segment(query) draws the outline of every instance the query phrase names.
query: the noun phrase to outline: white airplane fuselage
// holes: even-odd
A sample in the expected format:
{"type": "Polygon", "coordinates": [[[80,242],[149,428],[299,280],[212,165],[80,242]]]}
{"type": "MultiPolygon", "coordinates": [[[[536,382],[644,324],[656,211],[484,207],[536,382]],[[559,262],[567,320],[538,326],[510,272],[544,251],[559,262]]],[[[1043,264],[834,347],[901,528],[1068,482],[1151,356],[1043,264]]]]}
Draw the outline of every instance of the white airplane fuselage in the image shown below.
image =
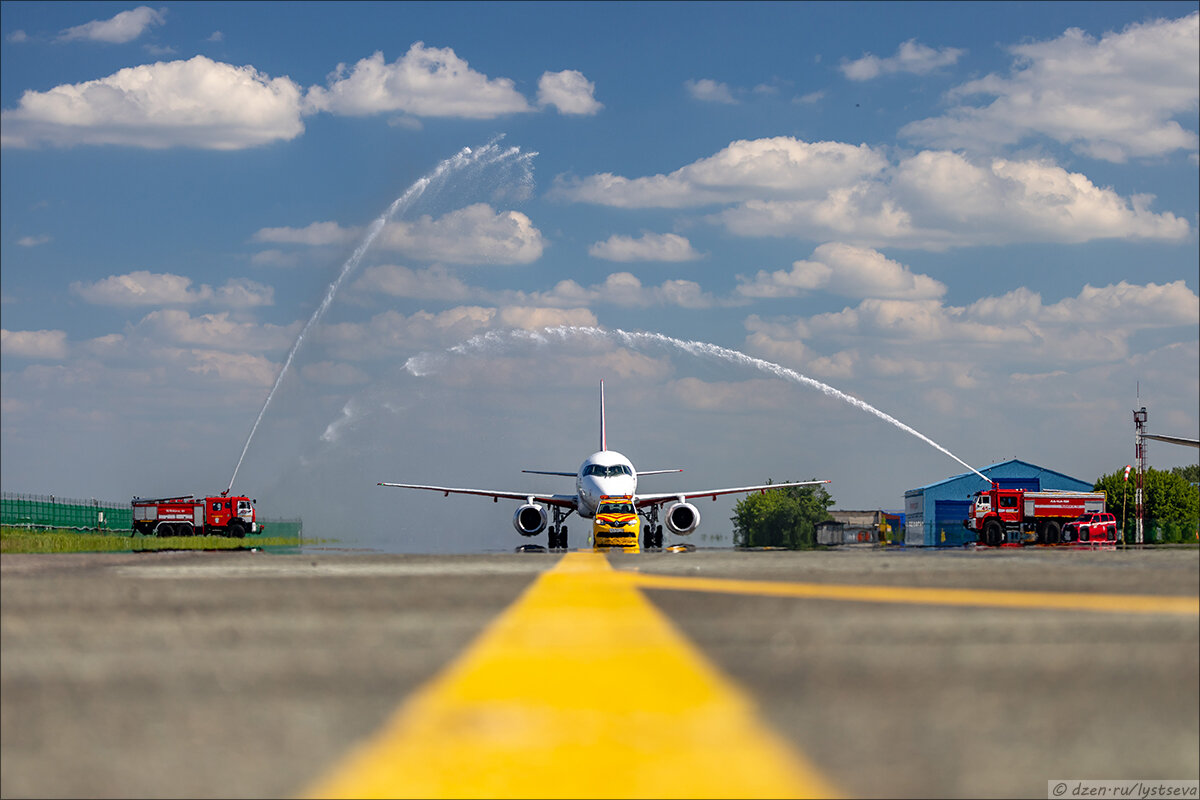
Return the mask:
{"type": "Polygon", "coordinates": [[[576,486],[577,496],[577,512],[581,517],[589,518],[593,517],[601,496],[633,496],[636,490],[636,472],[628,458],[616,451],[604,450],[591,454],[578,469],[576,486]]]}

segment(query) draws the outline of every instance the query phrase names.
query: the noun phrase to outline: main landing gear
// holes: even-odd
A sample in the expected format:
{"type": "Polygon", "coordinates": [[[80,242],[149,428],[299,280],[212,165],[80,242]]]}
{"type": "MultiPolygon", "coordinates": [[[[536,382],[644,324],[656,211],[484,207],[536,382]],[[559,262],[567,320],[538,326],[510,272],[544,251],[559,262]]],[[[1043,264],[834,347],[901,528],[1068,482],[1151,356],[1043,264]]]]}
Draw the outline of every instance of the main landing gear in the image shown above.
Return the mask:
{"type": "Polygon", "coordinates": [[[571,508],[566,510],[558,506],[552,506],[553,521],[548,530],[548,550],[568,550],[568,530],[566,525],[562,524],[572,512],[571,508]]]}
{"type": "Polygon", "coordinates": [[[643,541],[642,546],[644,550],[657,549],[661,549],[663,541],[663,532],[662,525],[658,523],[659,509],[659,505],[652,505],[645,513],[646,523],[643,529],[643,541]]]}

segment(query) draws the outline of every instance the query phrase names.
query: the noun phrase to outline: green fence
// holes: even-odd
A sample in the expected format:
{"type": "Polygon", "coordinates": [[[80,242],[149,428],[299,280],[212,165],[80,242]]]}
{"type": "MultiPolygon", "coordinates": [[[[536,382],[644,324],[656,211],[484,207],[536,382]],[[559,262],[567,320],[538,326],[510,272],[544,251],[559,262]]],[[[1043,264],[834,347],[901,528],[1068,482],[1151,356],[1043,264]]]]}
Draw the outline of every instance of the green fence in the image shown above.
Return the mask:
{"type": "Polygon", "coordinates": [[[132,509],[130,504],[92,499],[63,498],[52,495],[35,495],[4,492],[0,494],[0,524],[12,526],[46,528],[66,528],[70,529],[128,531],[132,530],[132,509]]]}
{"type": "Polygon", "coordinates": [[[302,520],[298,518],[283,519],[279,518],[258,517],[258,522],[264,527],[263,534],[269,538],[288,538],[303,539],[303,527],[302,520]]]}

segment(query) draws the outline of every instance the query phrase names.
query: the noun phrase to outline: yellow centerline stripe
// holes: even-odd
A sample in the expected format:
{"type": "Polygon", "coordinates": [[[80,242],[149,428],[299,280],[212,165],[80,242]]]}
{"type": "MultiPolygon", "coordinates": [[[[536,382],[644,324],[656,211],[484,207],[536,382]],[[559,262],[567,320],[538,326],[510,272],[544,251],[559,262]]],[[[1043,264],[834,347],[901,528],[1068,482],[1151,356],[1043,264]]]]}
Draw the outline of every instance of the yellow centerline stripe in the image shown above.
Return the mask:
{"type": "Polygon", "coordinates": [[[880,603],[1030,609],[1048,609],[1116,613],[1200,616],[1200,601],[1199,597],[1021,591],[837,584],[795,583],[692,577],[626,572],[622,574],[634,585],[644,589],[661,589],[751,595],[880,603]]]}
{"type": "Polygon", "coordinates": [[[805,759],[759,721],[751,700],[719,673],[621,573],[614,572],[602,554],[579,552],[566,554],[555,568],[543,574],[453,664],[401,706],[384,728],[310,791],[312,797],[795,797],[834,795],[834,790],[805,759]]]}

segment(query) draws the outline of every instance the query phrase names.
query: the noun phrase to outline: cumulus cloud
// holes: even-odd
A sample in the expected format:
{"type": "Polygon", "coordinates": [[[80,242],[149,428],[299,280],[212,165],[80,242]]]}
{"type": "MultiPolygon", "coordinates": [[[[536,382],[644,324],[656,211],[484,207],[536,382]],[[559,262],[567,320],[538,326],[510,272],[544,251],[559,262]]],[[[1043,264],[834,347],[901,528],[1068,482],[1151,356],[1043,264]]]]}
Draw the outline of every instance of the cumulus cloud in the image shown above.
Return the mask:
{"type": "Polygon", "coordinates": [[[574,326],[594,326],[598,324],[597,318],[591,311],[585,308],[559,309],[554,308],[510,306],[499,309],[497,321],[504,327],[532,330],[561,325],[574,326]]]}
{"type": "Polygon", "coordinates": [[[685,81],[685,88],[690,96],[698,100],[726,104],[737,104],[735,97],[727,84],[706,78],[685,81]]]}
{"type": "Polygon", "coordinates": [[[900,133],[915,141],[938,147],[976,149],[1013,145],[1038,134],[1049,137],[1091,157],[1116,162],[1139,157],[1159,157],[1182,150],[1196,153],[1198,138],[1195,125],[1200,79],[1200,11],[1182,18],[1130,25],[1119,33],[1106,33],[1099,40],[1074,27],[1056,39],[1013,46],[1014,66],[1007,76],[992,74],[956,87],[948,98],[959,103],[945,115],[908,124],[900,133]],[[967,105],[966,98],[984,97],[985,105],[967,105]]]}
{"type": "Polygon", "coordinates": [[[739,236],[774,236],[843,241],[874,248],[891,245],[929,249],[1035,241],[1076,243],[1106,238],[1180,241],[1192,233],[1188,221],[1169,212],[1153,212],[1153,195],[1120,196],[1114,189],[1095,185],[1085,174],[1069,172],[1050,160],[981,159],[950,151],[920,151],[891,164],[884,154],[865,145],[854,146],[835,142],[809,143],[785,137],[735,142],[719,152],[670,173],[632,179],[605,173],[579,179],[558,177],[552,195],[566,200],[626,208],[682,208],[707,205],[728,205],[707,218],[739,236]]]}
{"type": "Polygon", "coordinates": [[[5,356],[14,357],[57,360],[65,358],[68,353],[66,332],[61,330],[13,331],[0,328],[0,350],[5,356]]]}
{"type": "Polygon", "coordinates": [[[286,77],[272,79],[249,66],[237,67],[198,55],[187,61],[159,62],[123,69],[103,79],[61,85],[44,92],[24,91],[17,108],[0,112],[0,142],[5,146],[30,147],[45,144],[60,146],[109,144],[158,149],[178,146],[218,150],[236,150],[294,138],[305,130],[300,115],[300,88],[286,77]]]}
{"type": "Polygon", "coordinates": [[[379,237],[377,246],[401,252],[414,259],[457,264],[528,264],[541,257],[544,246],[542,235],[525,214],[515,211],[496,211],[488,204],[480,203],[450,212],[438,218],[425,215],[413,221],[395,221],[389,224],[379,237]]]}
{"type": "Polygon", "coordinates": [[[138,38],[152,26],[165,24],[166,8],[156,10],[143,5],[134,9],[120,12],[108,20],[97,20],[63,30],[59,37],[61,41],[84,40],[121,44],[126,43],[138,38]]]}
{"type": "Polygon", "coordinates": [[[689,308],[707,308],[721,303],[710,294],[704,292],[698,283],[685,280],[668,280],[657,286],[645,286],[634,274],[623,272],[610,274],[604,281],[586,287],[571,279],[561,280],[547,291],[493,290],[467,284],[440,264],[419,270],[392,264],[368,268],[352,288],[356,291],[419,299],[487,303],[502,307],[533,307],[563,309],[576,309],[598,305],[617,305],[625,307],[675,306],[689,308]]]}
{"type": "Polygon", "coordinates": [[[229,312],[205,314],[193,317],[184,309],[161,309],[148,314],[133,327],[135,332],[151,341],[209,348],[226,352],[269,349],[283,350],[290,346],[294,338],[297,326],[281,326],[239,321],[230,318],[229,312]]]}
{"type": "Polygon", "coordinates": [[[260,387],[267,387],[273,384],[279,366],[264,357],[246,353],[193,349],[187,352],[193,361],[187,370],[202,375],[209,375],[226,382],[247,384],[260,387]]]}
{"type": "Polygon", "coordinates": [[[822,196],[832,188],[852,184],[865,177],[879,173],[887,167],[887,157],[864,144],[856,146],[837,142],[807,142],[789,137],[775,137],[766,139],[735,141],[714,155],[695,162],[670,173],[632,179],[605,173],[575,180],[559,178],[552,194],[569,200],[626,208],[681,208],[743,201],[766,197],[822,196]]]}
{"type": "Polygon", "coordinates": [[[403,57],[388,65],[380,51],[357,62],[352,69],[341,63],[329,77],[328,87],[312,86],[305,95],[306,110],[310,113],[323,111],[343,115],[362,116],[380,113],[401,112],[422,117],[452,117],[478,119],[491,119],[501,115],[532,111],[530,106],[508,78],[491,79],[473,69],[450,48],[426,47],[423,42],[415,42],[403,57]]]}
{"type": "Polygon", "coordinates": [[[303,228],[277,227],[259,229],[251,239],[256,242],[290,244],[298,244],[310,246],[345,245],[357,239],[360,234],[360,228],[344,228],[335,222],[314,222],[303,228]]]}
{"type": "Polygon", "coordinates": [[[998,297],[986,297],[965,306],[947,305],[937,299],[864,299],[856,306],[805,318],[765,319],[756,315],[746,318],[747,344],[753,351],[809,368],[816,373],[848,377],[861,368],[884,376],[903,374],[911,380],[946,380],[966,388],[988,371],[997,380],[1006,379],[1008,365],[1039,365],[1043,370],[1078,369],[1088,364],[1117,362],[1131,356],[1130,340],[1138,331],[1194,326],[1200,322],[1200,299],[1182,280],[1163,285],[1119,283],[1103,287],[1085,286],[1078,295],[1045,305],[1039,294],[1023,287],[998,297]]]}
{"type": "Polygon", "coordinates": [[[702,256],[693,249],[687,238],[676,234],[656,234],[645,231],[642,236],[637,238],[629,236],[614,234],[604,241],[595,243],[590,246],[588,252],[592,257],[619,262],[648,261],[677,262],[696,260],[702,256]]]}
{"type": "Polygon", "coordinates": [[[950,47],[935,49],[919,43],[913,38],[900,45],[895,55],[885,58],[880,58],[869,53],[854,61],[844,61],[840,68],[844,75],[850,80],[861,81],[869,80],[885,74],[906,73],[924,75],[943,67],[955,64],[965,51],[950,47]]]}
{"type": "Polygon", "coordinates": [[[206,284],[193,288],[191,279],[185,276],[145,271],[136,271],[128,274],[110,276],[94,283],[72,282],[69,289],[89,303],[112,306],[181,305],[215,300],[225,307],[245,308],[273,304],[273,288],[245,279],[232,279],[216,290],[206,284]]]}
{"type": "Polygon", "coordinates": [[[560,72],[545,72],[539,80],[538,91],[538,102],[540,106],[554,105],[562,115],[594,115],[605,107],[594,98],[595,85],[588,81],[581,72],[574,70],[564,70],[560,72]]]}
{"type": "Polygon", "coordinates": [[[827,243],[816,248],[811,259],[795,261],[790,270],[759,271],[752,280],[741,276],[736,291],[741,296],[753,298],[793,297],[815,290],[823,290],[846,297],[858,297],[922,299],[942,297],[946,290],[945,285],[925,275],[913,273],[907,266],[887,258],[876,250],[840,243],[827,243]]]}
{"type": "Polygon", "coordinates": [[[381,265],[368,267],[352,287],[356,291],[379,292],[396,297],[461,301],[480,296],[480,292],[450,273],[444,265],[437,264],[425,269],[414,269],[398,265],[381,265]]]}

